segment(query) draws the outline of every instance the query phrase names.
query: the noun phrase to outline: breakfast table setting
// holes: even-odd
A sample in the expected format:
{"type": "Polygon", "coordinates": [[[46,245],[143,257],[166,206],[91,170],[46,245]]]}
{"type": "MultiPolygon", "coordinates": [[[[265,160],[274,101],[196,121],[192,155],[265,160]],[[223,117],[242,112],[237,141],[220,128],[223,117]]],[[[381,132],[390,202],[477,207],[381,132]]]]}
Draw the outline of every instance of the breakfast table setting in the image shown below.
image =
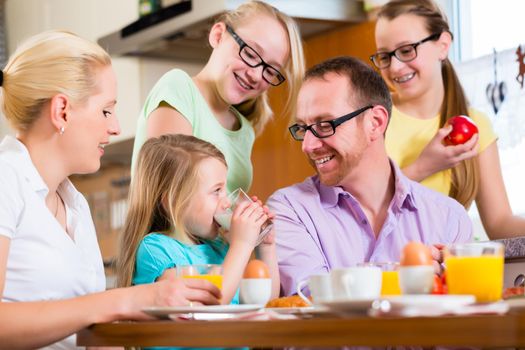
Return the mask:
{"type": "MultiPolygon", "coordinates": [[[[525,293],[522,289],[510,296],[503,291],[503,266],[505,247],[501,242],[464,243],[446,247],[444,252],[446,272],[440,276],[435,275],[428,247],[414,241],[406,245],[399,262],[365,263],[350,267],[335,269],[329,273],[311,276],[297,285],[297,294],[270,300],[269,283],[264,283],[265,276],[255,274],[257,262],[248,265],[240,285],[241,305],[198,305],[144,308],[143,312],[151,316],[151,320],[93,324],[77,333],[77,346],[136,346],[219,347],[306,347],[381,346],[525,347],[525,293]]],[[[209,270],[203,278],[210,280],[209,270]]]]}

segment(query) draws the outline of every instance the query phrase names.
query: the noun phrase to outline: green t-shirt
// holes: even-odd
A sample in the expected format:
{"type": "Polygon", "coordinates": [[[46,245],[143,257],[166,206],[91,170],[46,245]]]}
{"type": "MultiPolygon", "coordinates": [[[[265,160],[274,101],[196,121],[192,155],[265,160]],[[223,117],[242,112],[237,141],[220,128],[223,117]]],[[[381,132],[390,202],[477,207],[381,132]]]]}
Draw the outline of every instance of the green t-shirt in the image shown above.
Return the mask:
{"type": "Polygon", "coordinates": [[[146,140],[147,118],[163,101],[174,108],[188,120],[192,127],[193,135],[214,145],[224,154],[228,165],[227,184],[227,189],[229,193],[238,188],[248,191],[251,185],[253,174],[253,169],[251,161],[251,154],[255,136],[251,123],[232,106],[232,110],[239,119],[241,126],[239,130],[233,131],[226,129],[221,125],[213,114],[204,98],[188,74],[180,69],[173,69],[162,76],[150,92],[146,100],[138,120],[132,159],[132,169],[134,169],[139,150],[146,140]]]}

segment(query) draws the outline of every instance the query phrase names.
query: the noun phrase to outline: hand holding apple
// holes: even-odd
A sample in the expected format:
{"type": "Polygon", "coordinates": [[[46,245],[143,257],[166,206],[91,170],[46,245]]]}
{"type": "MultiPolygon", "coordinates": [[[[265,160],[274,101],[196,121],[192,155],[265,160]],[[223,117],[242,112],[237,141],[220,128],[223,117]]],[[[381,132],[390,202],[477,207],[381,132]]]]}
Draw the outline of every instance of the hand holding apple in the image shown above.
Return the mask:
{"type": "Polygon", "coordinates": [[[446,125],[452,125],[452,130],[444,139],[445,145],[456,145],[463,144],[472,138],[474,134],[478,133],[478,129],[474,121],[467,116],[459,115],[448,119],[446,125]]]}
{"type": "Polygon", "coordinates": [[[404,173],[415,181],[421,181],[431,175],[444,170],[452,168],[462,161],[475,157],[478,153],[478,142],[479,134],[475,134],[467,141],[463,144],[455,145],[446,145],[444,141],[447,136],[452,130],[452,125],[446,125],[440,129],[429,142],[422,151],[417,159],[411,164],[403,168],[404,173]]]}

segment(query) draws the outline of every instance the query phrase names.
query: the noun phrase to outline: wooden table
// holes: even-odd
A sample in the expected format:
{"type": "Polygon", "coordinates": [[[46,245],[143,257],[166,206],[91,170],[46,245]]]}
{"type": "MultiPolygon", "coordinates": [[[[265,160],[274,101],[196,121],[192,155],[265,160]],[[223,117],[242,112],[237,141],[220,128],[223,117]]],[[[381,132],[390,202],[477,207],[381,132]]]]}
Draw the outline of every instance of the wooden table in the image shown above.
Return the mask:
{"type": "Polygon", "coordinates": [[[327,318],[321,317],[308,319],[261,321],[167,321],[125,322],[97,324],[78,332],[77,344],[81,346],[162,346],[223,347],[245,346],[254,347],[312,346],[317,347],[342,346],[389,346],[402,345],[437,346],[525,347],[525,311],[511,313],[501,316],[463,316],[416,318],[373,318],[364,316],[360,317],[343,318],[332,316],[327,318]]]}

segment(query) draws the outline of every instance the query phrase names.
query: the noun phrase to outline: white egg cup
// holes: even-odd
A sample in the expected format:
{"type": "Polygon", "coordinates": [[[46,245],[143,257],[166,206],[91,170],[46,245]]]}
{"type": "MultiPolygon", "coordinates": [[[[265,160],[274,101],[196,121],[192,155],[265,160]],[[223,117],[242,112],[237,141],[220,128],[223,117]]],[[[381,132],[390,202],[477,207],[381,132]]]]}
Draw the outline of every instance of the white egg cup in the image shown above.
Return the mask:
{"type": "Polygon", "coordinates": [[[243,278],[240,283],[240,300],[241,304],[254,304],[263,305],[267,303],[271,297],[272,285],[272,280],[269,278],[243,278]]]}
{"type": "Polygon", "coordinates": [[[432,265],[418,265],[416,266],[400,266],[399,271],[399,280],[400,288],[403,294],[430,294],[433,288],[434,278],[434,269],[432,265]]]}

